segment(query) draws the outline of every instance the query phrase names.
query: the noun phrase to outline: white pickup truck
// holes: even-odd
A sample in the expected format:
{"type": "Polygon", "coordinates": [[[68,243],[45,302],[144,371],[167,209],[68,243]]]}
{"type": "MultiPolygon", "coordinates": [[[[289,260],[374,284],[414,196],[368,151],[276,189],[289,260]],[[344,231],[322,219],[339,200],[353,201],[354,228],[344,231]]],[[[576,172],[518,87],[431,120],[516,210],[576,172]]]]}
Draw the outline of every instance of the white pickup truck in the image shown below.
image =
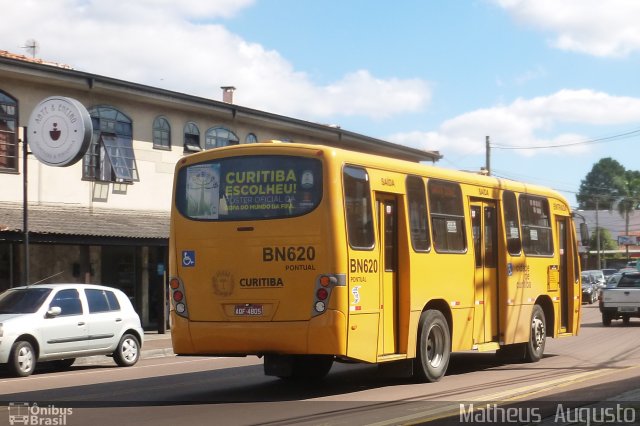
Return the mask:
{"type": "Polygon", "coordinates": [[[602,322],[604,326],[610,326],[612,320],[622,319],[624,324],[628,325],[631,317],[640,317],[640,272],[624,272],[615,287],[608,287],[601,289],[599,308],[602,315],[602,322]]]}

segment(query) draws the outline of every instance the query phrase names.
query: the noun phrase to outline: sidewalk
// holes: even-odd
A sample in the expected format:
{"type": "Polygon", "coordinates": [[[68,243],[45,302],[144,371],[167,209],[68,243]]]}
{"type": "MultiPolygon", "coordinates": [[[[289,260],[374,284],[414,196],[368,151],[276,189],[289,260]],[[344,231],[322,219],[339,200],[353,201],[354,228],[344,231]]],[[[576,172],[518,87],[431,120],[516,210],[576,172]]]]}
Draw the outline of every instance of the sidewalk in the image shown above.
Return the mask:
{"type": "MultiPolygon", "coordinates": [[[[172,356],[174,356],[171,339],[171,334],[169,330],[164,334],[160,334],[156,331],[145,331],[144,340],[140,357],[140,359],[145,359],[172,356]]],[[[110,357],[98,355],[99,356],[79,357],[73,365],[86,365],[97,364],[114,363],[113,359],[110,357]]]]}

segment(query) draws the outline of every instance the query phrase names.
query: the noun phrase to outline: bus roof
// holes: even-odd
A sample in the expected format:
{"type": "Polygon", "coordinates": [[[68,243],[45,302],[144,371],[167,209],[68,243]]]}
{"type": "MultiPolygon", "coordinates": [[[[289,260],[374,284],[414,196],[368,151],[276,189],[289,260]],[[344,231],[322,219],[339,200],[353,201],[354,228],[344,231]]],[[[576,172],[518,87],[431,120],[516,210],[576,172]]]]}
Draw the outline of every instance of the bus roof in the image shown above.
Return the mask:
{"type": "Polygon", "coordinates": [[[321,151],[324,155],[336,158],[341,157],[344,163],[391,170],[409,174],[424,175],[445,180],[511,190],[526,193],[533,193],[552,197],[562,201],[568,206],[565,197],[551,188],[529,183],[491,176],[485,174],[444,168],[429,164],[419,163],[402,159],[374,154],[354,151],[326,145],[270,140],[252,144],[243,144],[217,148],[190,155],[179,161],[178,166],[204,161],[213,155],[223,157],[236,155],[244,151],[254,151],[259,148],[268,151],[285,151],[292,155],[295,151],[306,150],[321,151]]]}

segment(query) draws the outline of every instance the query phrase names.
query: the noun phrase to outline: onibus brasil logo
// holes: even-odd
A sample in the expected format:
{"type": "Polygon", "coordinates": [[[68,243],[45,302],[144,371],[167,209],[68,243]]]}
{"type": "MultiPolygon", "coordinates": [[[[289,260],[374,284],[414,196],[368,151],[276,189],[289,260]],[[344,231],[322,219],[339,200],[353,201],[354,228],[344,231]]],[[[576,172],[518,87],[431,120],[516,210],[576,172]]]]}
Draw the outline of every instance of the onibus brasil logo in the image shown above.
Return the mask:
{"type": "Polygon", "coordinates": [[[40,406],[36,403],[31,404],[27,402],[11,402],[8,407],[9,425],[23,425],[60,426],[67,425],[68,417],[73,414],[73,408],[63,407],[57,407],[53,405],[40,406]]]}

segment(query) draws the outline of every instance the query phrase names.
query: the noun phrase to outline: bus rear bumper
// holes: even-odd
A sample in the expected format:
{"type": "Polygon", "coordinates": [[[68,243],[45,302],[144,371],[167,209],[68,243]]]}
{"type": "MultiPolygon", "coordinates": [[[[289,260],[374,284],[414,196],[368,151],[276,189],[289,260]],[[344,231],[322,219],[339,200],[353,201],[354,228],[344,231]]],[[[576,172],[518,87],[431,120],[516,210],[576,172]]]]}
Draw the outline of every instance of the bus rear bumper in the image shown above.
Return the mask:
{"type": "Polygon", "coordinates": [[[171,331],[174,352],[179,355],[260,355],[268,353],[289,354],[323,354],[341,356],[346,355],[346,336],[347,330],[346,317],[339,311],[329,310],[323,314],[306,321],[261,322],[257,321],[229,322],[197,322],[174,316],[171,331]]]}

